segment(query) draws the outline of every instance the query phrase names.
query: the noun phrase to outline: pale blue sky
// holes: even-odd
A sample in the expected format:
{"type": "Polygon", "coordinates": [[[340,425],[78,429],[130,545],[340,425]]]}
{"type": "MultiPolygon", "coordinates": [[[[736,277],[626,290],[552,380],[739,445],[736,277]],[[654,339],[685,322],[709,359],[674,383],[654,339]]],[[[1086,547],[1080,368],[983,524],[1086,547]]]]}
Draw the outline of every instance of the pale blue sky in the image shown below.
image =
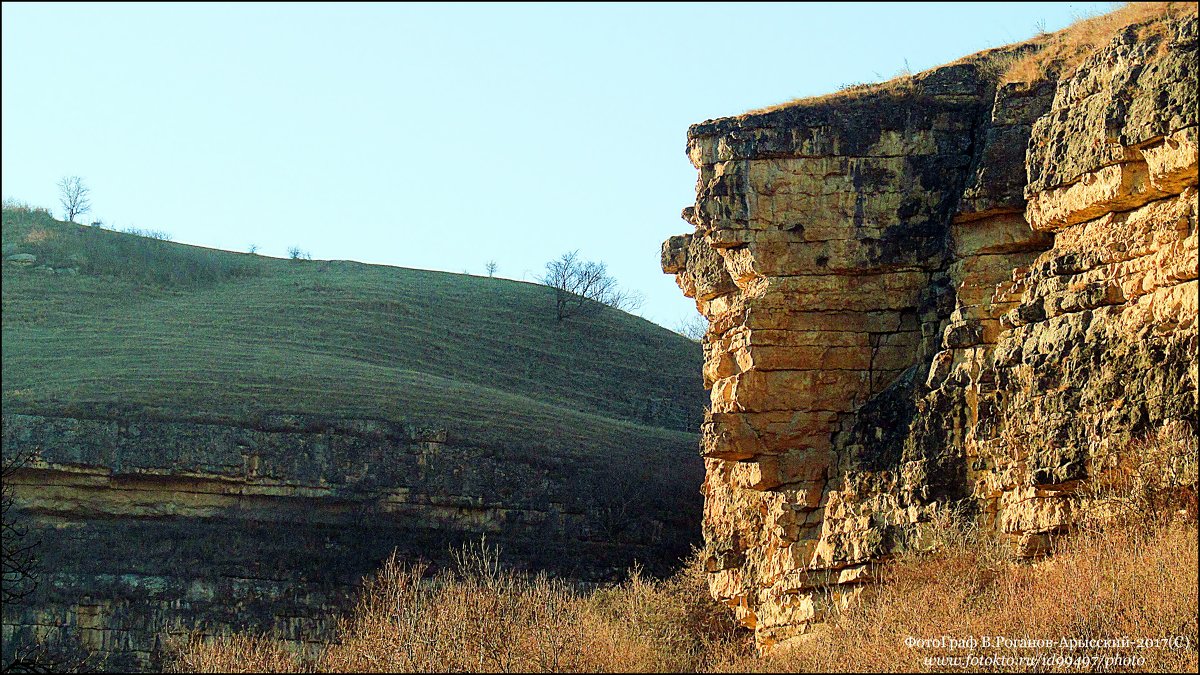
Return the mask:
{"type": "Polygon", "coordinates": [[[693,199],[695,172],[683,154],[687,125],[861,82],[890,78],[907,64],[915,72],[1114,8],[1114,3],[679,4],[500,5],[312,4],[229,5],[4,3],[2,11],[2,195],[51,208],[61,217],[55,184],[61,176],[80,175],[92,191],[92,214],[110,226],[164,230],[178,242],[282,256],[292,244],[324,257],[484,275],[485,262],[496,259],[499,276],[532,281],[550,259],[575,248],[585,258],[605,261],[622,285],[645,293],[642,316],[672,328],[695,307],[658,268],[661,240],[691,229],[678,215],[693,199]]]}

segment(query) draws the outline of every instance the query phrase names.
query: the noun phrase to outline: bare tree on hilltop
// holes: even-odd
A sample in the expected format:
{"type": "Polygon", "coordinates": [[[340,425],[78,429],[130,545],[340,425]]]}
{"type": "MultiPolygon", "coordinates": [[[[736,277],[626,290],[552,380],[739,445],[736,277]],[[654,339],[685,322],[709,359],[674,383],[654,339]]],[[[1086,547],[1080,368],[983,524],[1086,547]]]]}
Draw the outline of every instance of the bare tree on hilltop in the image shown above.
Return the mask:
{"type": "Polygon", "coordinates": [[[556,316],[559,321],[571,316],[587,312],[603,304],[624,311],[632,311],[641,306],[643,299],[640,293],[619,289],[615,278],[609,275],[605,263],[581,260],[577,251],[572,251],[547,264],[545,273],[538,281],[555,289],[556,316]]]}
{"type": "Polygon", "coordinates": [[[76,216],[89,212],[92,207],[88,198],[89,190],[79,176],[63,177],[58,184],[60,192],[60,202],[66,214],[68,221],[74,222],[76,216]]]}

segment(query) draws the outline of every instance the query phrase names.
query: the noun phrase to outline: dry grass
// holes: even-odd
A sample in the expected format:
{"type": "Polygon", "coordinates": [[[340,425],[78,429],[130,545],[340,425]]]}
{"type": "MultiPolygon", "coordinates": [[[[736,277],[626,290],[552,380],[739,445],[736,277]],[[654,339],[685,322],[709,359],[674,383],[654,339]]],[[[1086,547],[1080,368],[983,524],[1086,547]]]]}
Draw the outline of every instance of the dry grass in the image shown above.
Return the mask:
{"type": "Polygon", "coordinates": [[[178,672],[594,672],[602,671],[665,672],[694,671],[750,654],[750,633],[737,627],[727,611],[709,600],[703,572],[695,561],[669,580],[651,580],[636,571],[621,585],[586,593],[560,580],[518,575],[498,567],[496,552],[481,545],[461,552],[454,570],[428,577],[424,567],[400,564],[393,558],[365,587],[353,612],[339,626],[337,639],[313,658],[303,658],[283,643],[256,637],[222,637],[207,642],[196,638],[176,647],[179,651],[169,669],[178,672]]]}
{"type": "Polygon", "coordinates": [[[859,82],[844,85],[836,91],[792,100],[782,103],[751,110],[736,117],[742,117],[771,112],[800,105],[807,105],[841,103],[865,98],[882,96],[899,97],[916,91],[916,78],[920,75],[902,74],[885,81],[876,83],[859,82]]]}
{"type": "Polygon", "coordinates": [[[467,572],[424,579],[420,569],[391,562],[367,587],[354,614],[342,625],[339,639],[314,659],[304,660],[280,644],[252,636],[189,642],[172,667],[176,672],[746,672],[817,672],[962,670],[925,659],[969,654],[1014,659],[1000,667],[970,666],[970,670],[1038,672],[1053,664],[1016,660],[1054,656],[1110,659],[1108,670],[1197,671],[1197,531],[1194,524],[1174,522],[1155,530],[1122,526],[1090,531],[1058,541],[1053,555],[1035,565],[1006,562],[967,544],[969,537],[947,544],[936,553],[904,557],[886,567],[884,582],[805,641],[762,658],[754,657],[745,632],[734,627],[726,611],[708,600],[702,572],[695,565],[671,580],[653,581],[636,576],[617,587],[586,594],[547,578],[523,579],[498,570],[491,575],[467,572]],[[954,649],[908,644],[905,638],[934,639],[999,636],[1011,639],[1182,639],[1184,643],[1147,646],[1031,648],[1015,645],[994,648],[954,649]]]}
{"type": "Polygon", "coordinates": [[[1009,59],[1001,77],[1001,82],[1030,81],[1068,77],[1088,55],[1111,40],[1118,32],[1131,25],[1139,24],[1138,38],[1143,40],[1162,35],[1165,26],[1162,20],[1197,13],[1197,4],[1189,2],[1130,2],[1115,11],[1094,17],[1079,19],[1066,28],[1051,34],[1040,36],[1031,42],[1041,47],[1009,59]]]}
{"type": "Polygon", "coordinates": [[[916,81],[923,75],[944,66],[973,61],[999,83],[1030,82],[1067,77],[1091,52],[1109,42],[1121,29],[1138,24],[1138,38],[1144,40],[1163,35],[1165,19],[1197,13],[1197,4],[1185,2],[1131,2],[1114,11],[1098,16],[1081,18],[1062,30],[1041,35],[1024,42],[980,52],[914,75],[906,73],[880,83],[858,83],[845,86],[838,91],[816,96],[797,99],[747,112],[743,116],[765,113],[800,105],[837,103],[878,96],[898,97],[916,92],[916,81]]]}
{"type": "Polygon", "coordinates": [[[709,599],[705,576],[697,558],[669,580],[650,580],[635,572],[624,584],[588,592],[547,577],[521,577],[499,567],[497,553],[481,545],[463,550],[454,569],[429,577],[423,568],[391,561],[363,589],[356,609],[341,623],[337,640],[311,658],[302,658],[281,643],[257,637],[235,636],[183,644],[171,668],[178,672],[798,672],[944,671],[1039,672],[1050,670],[1196,672],[1198,666],[1197,579],[1200,572],[1196,518],[1196,443],[1191,427],[1184,424],[1165,433],[1131,443],[1098,460],[1101,477],[1078,497],[1091,514],[1073,535],[1053,540],[1050,555],[1034,563],[1014,560],[1002,541],[952,514],[934,524],[933,551],[906,553],[880,568],[882,581],[812,634],[760,658],[753,653],[748,632],[736,627],[729,612],[709,599]],[[949,657],[989,659],[993,661],[938,661],[949,657]],[[1056,640],[1053,646],[1031,646],[1037,640],[1056,640]]]}
{"type": "Polygon", "coordinates": [[[187,637],[183,644],[177,645],[177,659],[172,665],[176,672],[245,672],[278,673],[312,672],[310,665],[285,644],[269,637],[253,635],[234,635],[205,639],[198,634],[187,637]]]}
{"type": "Polygon", "coordinates": [[[1083,518],[1071,535],[1053,540],[1050,555],[1035,563],[1013,560],[997,538],[951,518],[934,528],[941,543],[932,554],[906,555],[884,567],[883,584],[868,590],[860,601],[800,644],[762,659],[740,659],[722,665],[729,671],[805,672],[970,670],[1025,672],[1098,670],[1197,672],[1200,633],[1198,629],[1197,448],[1194,428],[1183,422],[1099,455],[1095,461],[1097,478],[1082,487],[1076,495],[1083,518]],[[982,636],[998,636],[1012,640],[1076,640],[1073,644],[1039,648],[1019,643],[984,648],[982,636]],[[937,662],[937,658],[969,656],[1001,658],[998,664],[937,662]],[[977,639],[975,646],[912,643],[907,639],[936,640],[945,636],[959,640],[977,639]],[[1087,645],[1087,641],[1130,639],[1130,644],[1087,645]],[[1072,658],[1074,665],[1064,668],[1044,658],[1072,658]]]}
{"type": "Polygon", "coordinates": [[[1200,483],[1200,454],[1195,433],[1187,423],[1181,422],[1161,428],[1158,432],[1097,453],[1092,460],[1091,474],[1095,477],[1080,488],[1079,497],[1084,506],[1081,526],[1087,529],[1102,530],[1117,525],[1127,528],[1156,529],[1173,520],[1196,524],[1200,483]]]}
{"type": "Polygon", "coordinates": [[[1054,555],[1039,563],[995,565],[971,549],[958,547],[925,557],[904,559],[888,567],[883,584],[864,595],[863,601],[842,613],[826,628],[796,646],[761,659],[743,658],[722,665],[726,671],[787,672],[851,672],[955,670],[1022,672],[1045,672],[1055,664],[1037,660],[1044,657],[1098,658],[1093,667],[1068,668],[1073,671],[1110,670],[1197,672],[1197,531],[1195,525],[1175,523],[1151,534],[1122,527],[1061,540],[1054,555]],[[984,648],[982,636],[1037,640],[1072,638],[1086,640],[1182,638],[1178,645],[1033,648],[1016,644],[984,648]],[[927,659],[966,655],[1012,659],[999,665],[938,663],[927,659]],[[907,639],[936,640],[944,636],[964,641],[974,637],[978,644],[972,648],[913,643],[907,639]]]}

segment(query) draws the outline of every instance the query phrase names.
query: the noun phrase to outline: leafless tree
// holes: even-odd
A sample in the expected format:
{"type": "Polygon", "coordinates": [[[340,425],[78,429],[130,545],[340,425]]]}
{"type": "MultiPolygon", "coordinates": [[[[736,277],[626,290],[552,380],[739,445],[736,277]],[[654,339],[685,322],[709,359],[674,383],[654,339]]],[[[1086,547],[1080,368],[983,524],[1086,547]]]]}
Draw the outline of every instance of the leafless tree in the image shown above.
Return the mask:
{"type": "Polygon", "coordinates": [[[310,253],[296,246],[293,246],[288,248],[289,259],[294,260],[311,260],[312,258],[310,253]]]}
{"type": "Polygon", "coordinates": [[[620,289],[615,278],[609,275],[605,263],[582,260],[578,255],[578,250],[563,254],[559,259],[547,263],[545,272],[539,281],[555,290],[556,316],[560,321],[568,317],[586,312],[599,305],[605,305],[625,311],[633,311],[640,307],[644,299],[639,292],[620,289]]]}
{"type": "Polygon", "coordinates": [[[32,538],[28,526],[21,522],[15,509],[12,480],[16,473],[28,463],[29,455],[8,451],[0,459],[0,529],[0,547],[3,570],[2,600],[4,604],[21,600],[36,591],[36,572],[37,562],[35,550],[39,542],[32,538]]]}
{"type": "MultiPolygon", "coordinates": [[[[15,498],[12,490],[13,478],[33,460],[29,451],[6,449],[0,456],[0,556],[3,572],[3,583],[0,587],[0,599],[5,606],[11,603],[20,604],[37,590],[40,568],[37,550],[43,541],[36,538],[15,507],[15,498]]],[[[72,673],[93,671],[98,662],[83,648],[76,631],[69,629],[62,640],[47,643],[37,639],[31,642],[16,642],[7,646],[0,660],[0,673],[72,673]]]]}
{"type": "Polygon", "coordinates": [[[676,325],[675,331],[687,338],[696,342],[701,342],[709,326],[708,320],[703,316],[697,313],[689,313],[688,315],[680,319],[676,325]]]}
{"type": "Polygon", "coordinates": [[[82,179],[78,176],[62,177],[58,184],[60,192],[60,202],[63,207],[69,222],[74,222],[76,216],[89,212],[91,207],[88,195],[90,191],[83,183],[82,179]]]}
{"type": "Polygon", "coordinates": [[[489,277],[494,277],[495,273],[498,268],[498,266],[495,260],[490,260],[486,263],[485,268],[489,277]]]}

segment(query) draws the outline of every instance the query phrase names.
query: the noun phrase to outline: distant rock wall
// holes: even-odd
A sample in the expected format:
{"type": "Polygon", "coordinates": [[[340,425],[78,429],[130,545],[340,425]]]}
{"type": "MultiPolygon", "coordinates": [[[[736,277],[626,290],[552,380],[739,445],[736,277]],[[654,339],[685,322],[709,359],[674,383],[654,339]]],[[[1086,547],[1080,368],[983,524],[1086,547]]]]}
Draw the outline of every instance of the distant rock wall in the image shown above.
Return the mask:
{"type": "Polygon", "coordinates": [[[764,647],[804,632],[833,606],[851,601],[867,578],[868,563],[905,546],[922,546],[936,510],[964,506],[1028,554],[1071,521],[1069,494],[1093,473],[1104,448],[1164,429],[1195,436],[1197,401],[1197,205],[1196,18],[1170,21],[1165,35],[1140,40],[1128,29],[1059,83],[993,84],[980,59],[967,59],[914,78],[770,111],[695,124],[688,133],[688,154],[699,171],[696,203],[683,212],[696,231],[664,242],[662,264],[711,323],[703,344],[711,407],[703,426],[705,552],[713,596],[731,606],[764,647]]]}
{"type": "Polygon", "coordinates": [[[32,525],[41,572],[38,592],[22,605],[4,606],[3,639],[6,650],[36,638],[49,643],[80,641],[116,668],[156,668],[167,636],[191,631],[272,630],[301,645],[330,638],[340,610],[362,576],[374,573],[395,548],[404,559],[447,563],[449,550],[486,535],[488,545],[499,545],[506,564],[583,580],[603,580],[623,573],[635,560],[665,572],[687,553],[697,526],[699,472],[651,456],[639,467],[619,466],[606,457],[574,458],[448,444],[445,432],[374,420],[276,414],[241,425],[126,418],[87,419],[10,414],[3,416],[3,453],[32,453],[33,461],[9,481],[21,513],[32,525]]]}

